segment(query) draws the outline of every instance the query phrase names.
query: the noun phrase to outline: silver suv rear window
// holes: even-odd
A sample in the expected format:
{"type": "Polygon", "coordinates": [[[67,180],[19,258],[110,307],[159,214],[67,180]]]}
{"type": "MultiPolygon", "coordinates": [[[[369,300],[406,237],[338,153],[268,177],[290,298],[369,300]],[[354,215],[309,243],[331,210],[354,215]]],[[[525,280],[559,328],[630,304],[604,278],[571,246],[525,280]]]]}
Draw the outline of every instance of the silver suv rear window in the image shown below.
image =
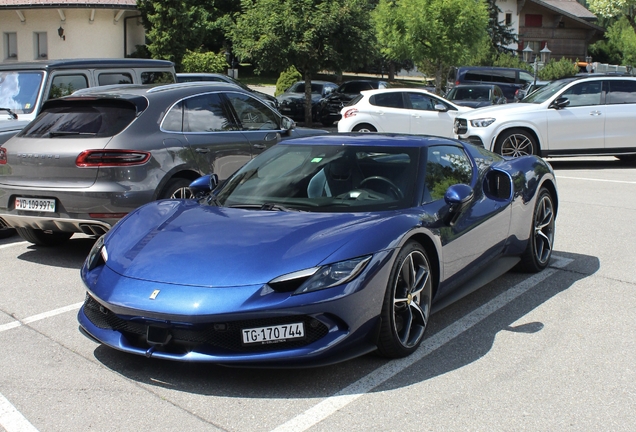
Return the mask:
{"type": "Polygon", "coordinates": [[[53,138],[89,138],[93,137],[97,138],[114,136],[127,127],[136,117],[136,109],[133,104],[125,101],[114,101],[108,100],[98,101],[92,100],[90,101],[76,101],[58,102],[45,108],[38,117],[20,132],[17,136],[31,138],[40,138],[44,137],[53,138]]]}

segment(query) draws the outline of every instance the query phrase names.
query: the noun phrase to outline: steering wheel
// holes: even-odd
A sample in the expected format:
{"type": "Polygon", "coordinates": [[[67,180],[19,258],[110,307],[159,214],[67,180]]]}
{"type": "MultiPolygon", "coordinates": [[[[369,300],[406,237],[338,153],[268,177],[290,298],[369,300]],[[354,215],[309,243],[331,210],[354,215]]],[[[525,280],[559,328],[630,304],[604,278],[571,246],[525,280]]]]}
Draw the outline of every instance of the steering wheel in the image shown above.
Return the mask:
{"type": "Polygon", "coordinates": [[[373,181],[379,181],[384,183],[388,185],[390,190],[395,194],[398,199],[403,199],[404,197],[403,193],[400,188],[396,185],[389,179],[385,177],[379,176],[373,176],[365,178],[357,187],[362,188],[365,183],[373,181]]]}

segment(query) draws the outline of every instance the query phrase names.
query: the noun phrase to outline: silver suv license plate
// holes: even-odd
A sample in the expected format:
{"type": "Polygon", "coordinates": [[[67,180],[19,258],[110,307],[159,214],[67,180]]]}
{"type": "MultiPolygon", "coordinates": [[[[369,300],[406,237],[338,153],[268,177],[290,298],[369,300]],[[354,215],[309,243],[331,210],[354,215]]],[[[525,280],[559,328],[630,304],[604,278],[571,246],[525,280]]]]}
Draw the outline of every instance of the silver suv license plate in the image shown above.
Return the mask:
{"type": "Polygon", "coordinates": [[[55,212],[55,199],[32,198],[16,197],[15,200],[15,209],[18,210],[34,211],[45,212],[55,212]]]}

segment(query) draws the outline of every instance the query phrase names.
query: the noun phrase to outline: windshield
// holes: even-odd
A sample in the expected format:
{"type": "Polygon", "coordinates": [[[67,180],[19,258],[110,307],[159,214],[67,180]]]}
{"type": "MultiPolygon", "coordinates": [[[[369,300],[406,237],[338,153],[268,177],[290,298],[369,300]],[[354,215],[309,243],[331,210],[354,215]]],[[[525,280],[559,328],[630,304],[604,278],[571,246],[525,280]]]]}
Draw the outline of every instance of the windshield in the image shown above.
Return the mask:
{"type": "MultiPolygon", "coordinates": [[[[296,82],[289,90],[289,92],[294,93],[305,93],[305,83],[303,82],[296,82]]],[[[311,83],[311,92],[321,94],[323,85],[311,83]]]]}
{"type": "Polygon", "coordinates": [[[0,72],[0,108],[7,108],[18,114],[27,114],[33,112],[36,107],[36,103],[43,77],[43,72],[38,71],[22,72],[0,72]]]}
{"type": "Polygon", "coordinates": [[[565,79],[561,80],[555,81],[545,86],[538,89],[527,96],[520,101],[523,103],[531,103],[540,104],[551,98],[565,86],[574,80],[572,79],[565,79]]]}
{"type": "Polygon", "coordinates": [[[478,87],[455,87],[451,90],[447,96],[447,99],[452,100],[490,100],[490,94],[491,88],[487,87],[478,87]]]}
{"type": "Polygon", "coordinates": [[[293,210],[323,212],[343,212],[388,210],[409,207],[413,201],[419,148],[305,145],[278,144],[247,164],[228,180],[217,194],[215,203],[222,206],[274,210],[293,210]]]}

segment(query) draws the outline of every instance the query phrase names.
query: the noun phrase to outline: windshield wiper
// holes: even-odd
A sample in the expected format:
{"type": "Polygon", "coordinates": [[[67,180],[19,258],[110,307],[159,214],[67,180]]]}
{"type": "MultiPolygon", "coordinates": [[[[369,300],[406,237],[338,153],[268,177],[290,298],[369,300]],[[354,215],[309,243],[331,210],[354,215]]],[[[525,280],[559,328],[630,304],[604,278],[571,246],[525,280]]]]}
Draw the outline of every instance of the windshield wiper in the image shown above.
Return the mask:
{"type": "Polygon", "coordinates": [[[52,132],[48,132],[45,136],[49,137],[68,136],[84,136],[82,135],[94,136],[97,134],[95,133],[84,132],[66,131],[50,131],[52,132]]]}
{"type": "Polygon", "coordinates": [[[9,108],[0,107],[0,110],[7,111],[11,117],[11,118],[16,119],[18,119],[18,115],[15,113],[9,108]]]}
{"type": "Polygon", "coordinates": [[[240,204],[229,206],[232,208],[251,209],[271,211],[282,211],[286,212],[297,211],[302,211],[297,209],[291,209],[282,205],[274,203],[266,203],[262,204],[240,204]]]}

